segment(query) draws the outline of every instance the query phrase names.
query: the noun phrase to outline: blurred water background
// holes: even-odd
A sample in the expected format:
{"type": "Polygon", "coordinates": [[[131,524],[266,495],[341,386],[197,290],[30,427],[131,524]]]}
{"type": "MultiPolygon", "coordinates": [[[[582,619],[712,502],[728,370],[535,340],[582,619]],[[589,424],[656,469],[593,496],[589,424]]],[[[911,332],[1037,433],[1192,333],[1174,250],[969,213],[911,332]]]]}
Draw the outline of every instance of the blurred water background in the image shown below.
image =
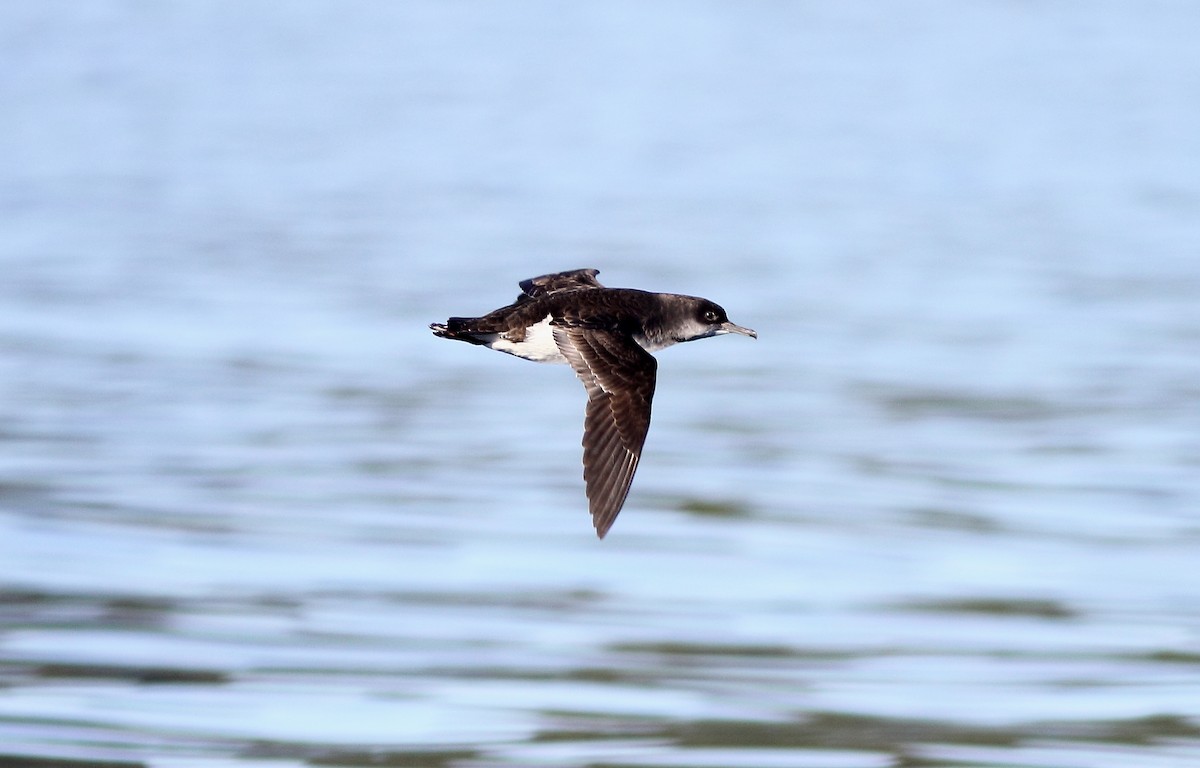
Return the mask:
{"type": "Polygon", "coordinates": [[[1200,765],[1200,111],[1199,5],[1168,2],[517,2],[117,2],[0,4],[0,765],[29,766],[609,766],[1153,768],[1200,765]],[[713,339],[661,352],[655,421],[628,505],[605,542],[592,535],[578,462],[584,391],[570,372],[432,338],[427,323],[507,304],[524,277],[591,265],[606,284],[709,296],[762,337],[713,339]]]}

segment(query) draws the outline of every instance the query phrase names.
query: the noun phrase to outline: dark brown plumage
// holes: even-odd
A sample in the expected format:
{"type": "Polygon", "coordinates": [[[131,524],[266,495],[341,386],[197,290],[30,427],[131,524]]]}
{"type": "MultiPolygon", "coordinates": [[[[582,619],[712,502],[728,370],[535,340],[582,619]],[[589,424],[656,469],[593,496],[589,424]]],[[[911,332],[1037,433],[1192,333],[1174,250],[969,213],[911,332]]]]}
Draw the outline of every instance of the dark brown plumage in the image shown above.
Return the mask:
{"type": "Polygon", "coordinates": [[[430,324],[436,336],[480,345],[539,362],[568,362],[588,391],[583,442],[584,480],[596,534],[603,539],[617,516],[629,492],[649,426],[658,363],[649,352],[682,342],[731,332],[756,337],[756,332],[729,322],[724,310],[712,302],[697,297],[604,287],[596,279],[599,270],[584,269],[535,277],[521,282],[522,294],[510,305],[477,318],[452,317],[444,324],[430,324]]]}

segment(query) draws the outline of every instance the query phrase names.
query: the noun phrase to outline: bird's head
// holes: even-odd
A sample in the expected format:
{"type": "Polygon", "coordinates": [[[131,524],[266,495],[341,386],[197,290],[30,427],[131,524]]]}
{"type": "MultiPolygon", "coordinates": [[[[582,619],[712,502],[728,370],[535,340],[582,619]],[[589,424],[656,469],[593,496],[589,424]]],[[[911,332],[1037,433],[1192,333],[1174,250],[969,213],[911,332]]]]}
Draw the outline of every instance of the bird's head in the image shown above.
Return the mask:
{"type": "Polygon", "coordinates": [[[719,305],[706,299],[694,298],[689,303],[690,316],[686,325],[685,336],[678,341],[688,341],[718,335],[734,333],[757,338],[756,331],[733,323],[728,319],[726,311],[719,305]]]}

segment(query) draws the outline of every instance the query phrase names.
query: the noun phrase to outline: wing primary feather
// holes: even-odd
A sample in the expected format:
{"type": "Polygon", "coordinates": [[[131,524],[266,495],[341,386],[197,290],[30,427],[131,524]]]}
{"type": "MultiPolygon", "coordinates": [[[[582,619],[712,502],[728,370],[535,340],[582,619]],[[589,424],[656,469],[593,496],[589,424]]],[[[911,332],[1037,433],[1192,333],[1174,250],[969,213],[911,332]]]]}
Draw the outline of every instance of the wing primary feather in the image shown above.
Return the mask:
{"type": "Polygon", "coordinates": [[[531,298],[538,298],[558,292],[589,288],[600,288],[604,287],[596,279],[599,270],[588,268],[548,274],[524,280],[519,284],[523,294],[531,298]]]}
{"type": "Polygon", "coordinates": [[[557,345],[587,390],[589,400],[585,415],[584,454],[584,477],[590,512],[598,535],[603,538],[619,513],[628,495],[648,429],[656,375],[656,361],[628,335],[605,329],[568,326],[555,326],[554,337],[557,345]]]}

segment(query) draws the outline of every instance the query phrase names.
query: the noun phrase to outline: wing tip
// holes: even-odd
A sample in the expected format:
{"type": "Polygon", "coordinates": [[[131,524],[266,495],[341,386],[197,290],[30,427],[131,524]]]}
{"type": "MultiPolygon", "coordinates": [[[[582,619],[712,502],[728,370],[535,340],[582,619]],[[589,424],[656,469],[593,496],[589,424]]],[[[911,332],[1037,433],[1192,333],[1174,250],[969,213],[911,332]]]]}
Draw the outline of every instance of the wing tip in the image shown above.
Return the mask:
{"type": "MultiPolygon", "coordinates": [[[[598,539],[603,540],[615,522],[617,516],[616,512],[606,516],[593,515],[593,524],[598,539]]],[[[617,512],[621,511],[618,508],[617,512]]]]}
{"type": "Polygon", "coordinates": [[[622,510],[630,492],[636,462],[626,471],[609,479],[600,490],[591,483],[587,484],[590,511],[594,528],[599,539],[604,539],[622,510]],[[592,498],[595,490],[600,491],[592,498]]]}

